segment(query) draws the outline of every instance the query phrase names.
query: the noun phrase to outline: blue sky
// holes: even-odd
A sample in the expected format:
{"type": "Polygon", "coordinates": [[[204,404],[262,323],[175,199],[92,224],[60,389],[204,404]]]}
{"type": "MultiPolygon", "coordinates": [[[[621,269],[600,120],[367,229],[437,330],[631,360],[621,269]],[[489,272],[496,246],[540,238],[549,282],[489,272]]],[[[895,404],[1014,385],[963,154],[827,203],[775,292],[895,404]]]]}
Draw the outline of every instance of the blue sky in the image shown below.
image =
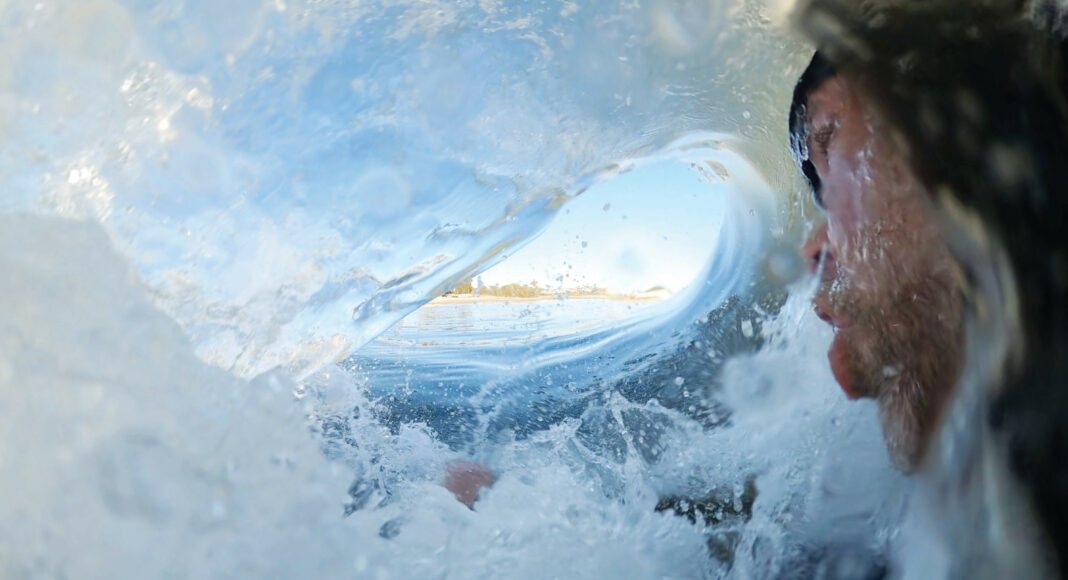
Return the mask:
{"type": "Polygon", "coordinates": [[[725,196],[730,193],[722,183],[712,183],[680,160],[664,160],[641,166],[629,172],[596,184],[564,206],[542,235],[480,276],[486,285],[536,281],[542,286],[567,288],[591,284],[621,292],[641,291],[659,285],[678,292],[695,278],[715,248],[725,196]]]}

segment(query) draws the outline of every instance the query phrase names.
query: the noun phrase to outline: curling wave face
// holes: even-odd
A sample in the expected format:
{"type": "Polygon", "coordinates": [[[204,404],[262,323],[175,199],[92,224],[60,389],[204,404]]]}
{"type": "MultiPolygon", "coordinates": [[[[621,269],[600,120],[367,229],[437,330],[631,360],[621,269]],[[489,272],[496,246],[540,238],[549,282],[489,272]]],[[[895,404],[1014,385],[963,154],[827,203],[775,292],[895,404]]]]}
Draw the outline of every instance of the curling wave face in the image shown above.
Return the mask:
{"type": "Polygon", "coordinates": [[[217,577],[280,575],[485,577],[507,569],[539,577],[768,576],[819,560],[798,545],[840,545],[862,570],[888,538],[906,486],[886,465],[872,407],[845,407],[820,356],[831,338],[809,311],[806,285],[790,286],[779,259],[803,217],[786,192],[796,189],[780,119],[789,88],[781,73],[801,65],[772,23],[782,18],[777,3],[729,1],[636,4],[271,1],[152,3],[88,0],[73,6],[0,2],[0,47],[11,66],[0,70],[0,132],[10,146],[0,153],[0,291],[0,465],[9,475],[0,484],[0,576],[217,577]],[[523,345],[480,345],[430,353],[370,342],[432,297],[489,267],[540,232],[559,208],[594,184],[662,157],[726,168],[732,192],[718,216],[721,240],[696,285],[640,315],[523,345]],[[500,478],[470,512],[438,484],[445,462],[460,456],[484,460],[500,478]],[[700,500],[694,512],[672,497],[700,500]]]}
{"type": "MultiPolygon", "coordinates": [[[[787,87],[769,86],[767,71],[793,59],[766,27],[769,7],[715,1],[684,8],[667,2],[645,6],[483,3],[458,7],[448,3],[238,2],[219,7],[200,1],[169,7],[100,0],[68,10],[50,3],[3,5],[3,49],[12,65],[0,80],[7,152],[0,161],[6,193],[1,208],[99,221],[153,293],[154,301],[181,325],[205,361],[243,376],[252,376],[281,364],[302,375],[368,341],[415,307],[494,262],[503,248],[520,244],[539,231],[560,205],[596,181],[700,128],[769,143],[779,123],[758,123],[778,107],[787,87]]],[[[789,168],[781,157],[764,155],[756,160],[775,186],[789,168]]]]}

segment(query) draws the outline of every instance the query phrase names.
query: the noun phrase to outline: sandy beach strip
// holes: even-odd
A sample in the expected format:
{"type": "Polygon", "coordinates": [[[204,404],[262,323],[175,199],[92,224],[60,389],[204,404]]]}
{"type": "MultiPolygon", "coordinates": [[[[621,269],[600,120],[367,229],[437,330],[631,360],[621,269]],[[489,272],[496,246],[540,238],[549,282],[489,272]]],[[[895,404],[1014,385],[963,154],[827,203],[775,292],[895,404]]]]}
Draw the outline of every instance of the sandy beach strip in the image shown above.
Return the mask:
{"type": "Polygon", "coordinates": [[[518,303],[560,300],[603,300],[625,302],[634,302],[643,303],[661,301],[671,296],[665,293],[621,294],[562,294],[547,294],[529,297],[510,297],[486,295],[461,294],[445,295],[433,299],[425,305],[430,306],[453,304],[484,303],[503,303],[514,302],[518,303]]]}

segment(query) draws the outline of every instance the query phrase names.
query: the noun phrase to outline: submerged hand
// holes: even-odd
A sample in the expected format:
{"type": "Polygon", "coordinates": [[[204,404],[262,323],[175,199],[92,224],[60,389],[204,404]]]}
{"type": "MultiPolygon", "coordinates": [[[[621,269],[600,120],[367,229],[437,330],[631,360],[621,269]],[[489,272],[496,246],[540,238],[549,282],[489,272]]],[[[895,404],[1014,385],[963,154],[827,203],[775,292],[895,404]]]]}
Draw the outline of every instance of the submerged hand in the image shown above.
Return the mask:
{"type": "Polygon", "coordinates": [[[464,460],[454,460],[447,464],[444,486],[455,495],[458,501],[473,509],[473,505],[481,490],[492,486],[495,481],[494,477],[487,467],[481,464],[464,460]]]}

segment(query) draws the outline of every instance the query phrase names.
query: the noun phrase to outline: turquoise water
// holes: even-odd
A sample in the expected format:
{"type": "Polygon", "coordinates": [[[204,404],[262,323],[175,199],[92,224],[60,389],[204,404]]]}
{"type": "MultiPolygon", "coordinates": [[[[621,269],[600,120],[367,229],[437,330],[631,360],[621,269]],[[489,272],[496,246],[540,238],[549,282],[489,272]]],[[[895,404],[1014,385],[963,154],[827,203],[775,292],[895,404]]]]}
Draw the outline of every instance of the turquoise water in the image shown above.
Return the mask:
{"type": "Polygon", "coordinates": [[[582,299],[552,301],[426,305],[341,363],[354,377],[365,383],[370,397],[382,401],[392,425],[424,421],[447,444],[459,450],[494,437],[503,429],[524,433],[545,428],[566,416],[578,417],[590,401],[608,393],[608,382],[624,375],[628,364],[632,373],[637,360],[654,356],[669,346],[670,342],[644,339],[637,345],[627,338],[634,332],[649,334],[649,321],[671,307],[664,304],[582,299]]]}
{"type": "Polygon", "coordinates": [[[360,351],[368,354],[397,349],[402,346],[442,347],[451,345],[473,347],[506,344],[531,344],[555,338],[587,332],[602,326],[613,326],[630,319],[654,316],[663,310],[663,306],[655,301],[639,301],[568,298],[562,295],[557,299],[506,302],[432,303],[407,316],[360,351]]]}

